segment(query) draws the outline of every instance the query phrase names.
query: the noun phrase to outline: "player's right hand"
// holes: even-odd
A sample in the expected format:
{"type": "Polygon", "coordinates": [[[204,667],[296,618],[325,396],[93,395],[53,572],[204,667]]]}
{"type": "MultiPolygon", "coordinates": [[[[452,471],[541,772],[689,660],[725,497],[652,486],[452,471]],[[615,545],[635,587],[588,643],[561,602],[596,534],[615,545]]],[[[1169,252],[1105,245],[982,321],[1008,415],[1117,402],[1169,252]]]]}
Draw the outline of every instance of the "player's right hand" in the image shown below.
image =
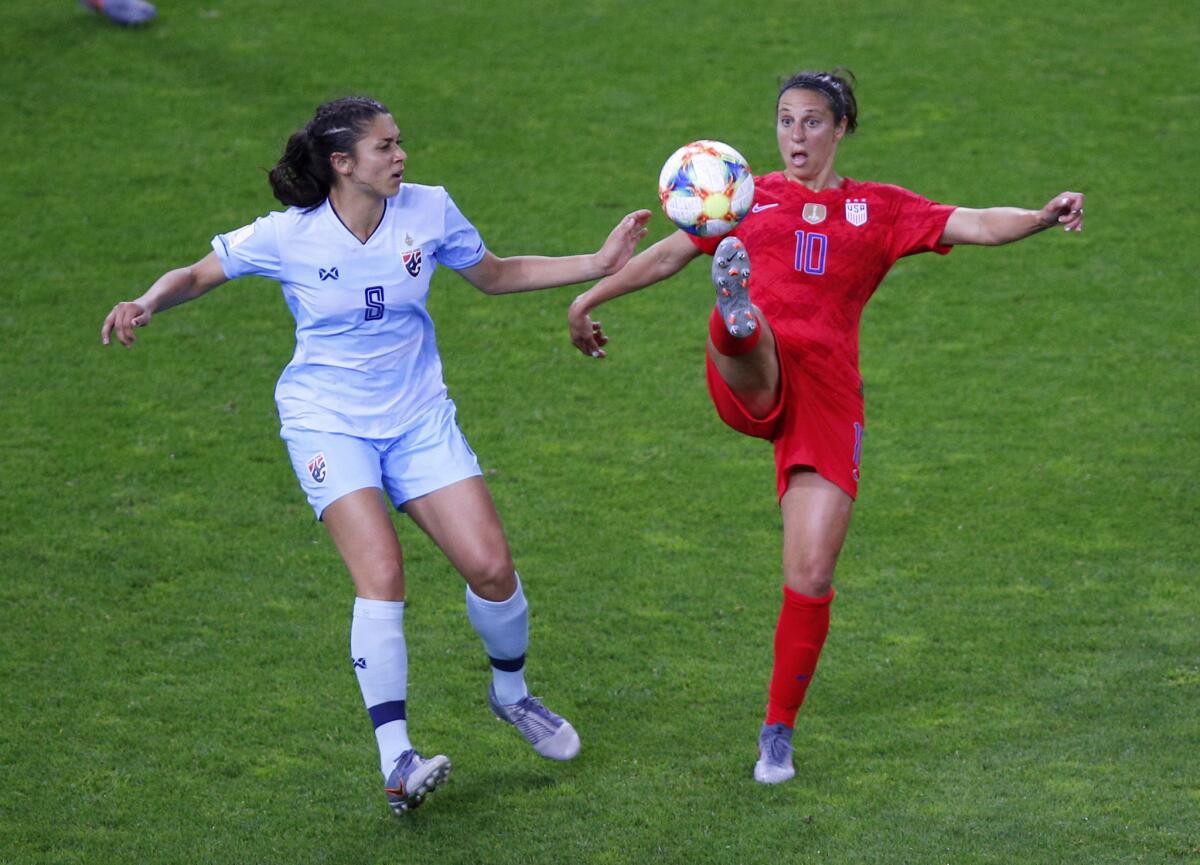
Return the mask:
{"type": "Polygon", "coordinates": [[[572,304],[568,313],[569,329],[573,344],[584,354],[599,359],[605,358],[606,354],[602,347],[607,344],[608,339],[603,332],[601,323],[591,319],[589,314],[572,304]]]}
{"type": "Polygon", "coordinates": [[[118,342],[127,347],[131,347],[136,340],[134,333],[135,328],[146,326],[150,321],[152,313],[140,304],[133,302],[119,302],[106,317],[101,329],[102,344],[106,345],[110,344],[110,338],[114,331],[118,342]]]}

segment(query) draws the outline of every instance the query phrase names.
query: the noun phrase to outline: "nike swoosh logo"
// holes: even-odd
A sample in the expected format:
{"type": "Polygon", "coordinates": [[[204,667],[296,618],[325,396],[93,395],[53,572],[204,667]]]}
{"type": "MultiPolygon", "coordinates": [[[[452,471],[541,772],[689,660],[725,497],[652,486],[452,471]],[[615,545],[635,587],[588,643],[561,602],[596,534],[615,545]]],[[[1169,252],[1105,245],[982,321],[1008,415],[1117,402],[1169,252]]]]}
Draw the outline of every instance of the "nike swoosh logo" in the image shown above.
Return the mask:
{"type": "Polygon", "coordinates": [[[772,207],[778,206],[778,203],[772,203],[763,205],[755,204],[752,208],[751,213],[757,213],[763,210],[768,209],[772,207]]]}

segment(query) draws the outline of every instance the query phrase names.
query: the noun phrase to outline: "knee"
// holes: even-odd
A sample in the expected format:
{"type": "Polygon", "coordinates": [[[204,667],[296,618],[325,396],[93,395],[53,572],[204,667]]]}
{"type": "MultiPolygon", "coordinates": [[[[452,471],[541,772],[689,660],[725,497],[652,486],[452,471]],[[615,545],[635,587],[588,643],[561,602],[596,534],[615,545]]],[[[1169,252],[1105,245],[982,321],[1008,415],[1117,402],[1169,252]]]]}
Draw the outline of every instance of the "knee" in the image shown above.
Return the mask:
{"type": "Polygon", "coordinates": [[[463,575],[476,595],[488,601],[504,601],[511,597],[516,589],[516,580],[513,562],[508,554],[495,553],[478,557],[465,571],[463,575]]]}
{"type": "Polygon", "coordinates": [[[401,601],[405,600],[405,586],[403,566],[401,560],[390,558],[377,559],[358,573],[353,574],[357,594],[361,597],[378,600],[401,601]]]}
{"type": "Polygon", "coordinates": [[[828,594],[832,586],[834,571],[834,563],[814,562],[804,562],[785,568],[784,577],[785,583],[789,589],[803,595],[820,598],[828,594]]]}

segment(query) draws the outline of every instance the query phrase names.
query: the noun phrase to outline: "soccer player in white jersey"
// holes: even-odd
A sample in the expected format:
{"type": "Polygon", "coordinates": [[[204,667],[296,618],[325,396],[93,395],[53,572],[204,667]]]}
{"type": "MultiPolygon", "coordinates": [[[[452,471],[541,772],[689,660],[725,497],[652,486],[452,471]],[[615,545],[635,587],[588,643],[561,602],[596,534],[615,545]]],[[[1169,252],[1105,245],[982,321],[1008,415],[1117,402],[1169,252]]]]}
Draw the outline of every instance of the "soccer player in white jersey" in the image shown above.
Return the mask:
{"type": "Polygon", "coordinates": [[[194,264],[164,273],[139,299],[118,303],[103,321],[102,343],[114,336],[128,348],[154,314],[195,298],[232,278],[253,274],[277,279],[296,322],[296,348],[276,387],[283,437],[302,487],[346,563],[356,591],[351,628],[351,659],[376,734],[388,801],[397,814],[414,807],[447,779],[451,763],[443,754],[423,759],[409,741],[406,716],[407,659],[403,625],[405,579],[400,545],[383,493],[431,537],[465,579],[467,614],[487,650],[493,673],[488,699],[495,716],[515,726],[541,756],[567,761],[579,753],[579,737],[570,724],[529,694],[523,674],[528,631],[527,604],[500,521],[476,459],[455,421],[426,304],[432,272],[440,265],[454,269],[486,294],[504,294],[588,281],[620,271],[645,233],[650,211],[639,210],[622,218],[596,253],[563,257],[495,257],[443,188],[403,183],[406,156],[394,118],[383,105],[367,97],[350,97],[323,104],[304,128],[293,134],[269,178],[275,195],[287,208],[212,240],[213,251],[194,264]]]}

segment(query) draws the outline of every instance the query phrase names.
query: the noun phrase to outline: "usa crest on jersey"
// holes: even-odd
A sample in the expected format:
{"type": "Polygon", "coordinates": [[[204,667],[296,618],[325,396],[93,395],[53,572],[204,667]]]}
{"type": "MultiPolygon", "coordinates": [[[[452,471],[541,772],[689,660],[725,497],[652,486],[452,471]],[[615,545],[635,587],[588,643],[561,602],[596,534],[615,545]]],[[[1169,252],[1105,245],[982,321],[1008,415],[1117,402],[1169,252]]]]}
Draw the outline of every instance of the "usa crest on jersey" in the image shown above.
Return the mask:
{"type": "Polygon", "coordinates": [[[859,199],[848,199],[845,203],[845,217],[848,222],[857,227],[864,225],[868,219],[867,201],[864,197],[859,199]]]}
{"type": "Polygon", "coordinates": [[[422,250],[419,248],[409,252],[403,253],[401,257],[406,270],[411,277],[415,278],[420,274],[422,263],[422,250]]]}
{"type": "Polygon", "coordinates": [[[307,468],[315,483],[323,483],[327,474],[327,470],[325,458],[323,452],[319,452],[307,462],[307,468]]]}

